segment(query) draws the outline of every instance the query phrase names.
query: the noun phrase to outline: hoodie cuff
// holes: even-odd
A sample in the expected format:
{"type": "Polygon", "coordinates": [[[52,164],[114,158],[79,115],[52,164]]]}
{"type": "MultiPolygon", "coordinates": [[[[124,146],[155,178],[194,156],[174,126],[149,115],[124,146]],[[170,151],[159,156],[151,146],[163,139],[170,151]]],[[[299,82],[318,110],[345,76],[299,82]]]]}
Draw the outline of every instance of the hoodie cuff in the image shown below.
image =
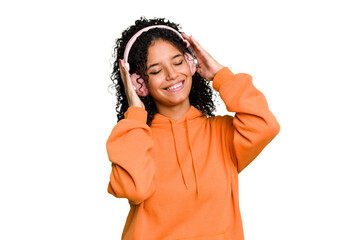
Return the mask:
{"type": "Polygon", "coordinates": [[[147,121],[147,114],[148,114],[146,110],[140,107],[134,106],[130,106],[124,114],[124,118],[127,119],[135,120],[139,121],[143,123],[146,123],[147,121]]]}
{"type": "Polygon", "coordinates": [[[229,80],[231,80],[232,79],[234,75],[228,67],[223,67],[225,68],[220,69],[216,74],[213,80],[213,88],[217,91],[219,91],[221,85],[229,80]]]}

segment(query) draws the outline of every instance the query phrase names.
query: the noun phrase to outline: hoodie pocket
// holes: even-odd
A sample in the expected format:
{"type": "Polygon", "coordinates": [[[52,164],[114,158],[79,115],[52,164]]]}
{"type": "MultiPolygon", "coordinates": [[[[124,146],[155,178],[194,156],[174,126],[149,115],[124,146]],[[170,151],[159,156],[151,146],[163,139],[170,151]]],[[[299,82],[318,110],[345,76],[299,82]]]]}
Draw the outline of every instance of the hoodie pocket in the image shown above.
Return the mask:
{"type": "Polygon", "coordinates": [[[226,232],[224,233],[214,235],[198,236],[197,237],[183,238],[177,240],[230,240],[230,239],[227,234],[226,232]]]}

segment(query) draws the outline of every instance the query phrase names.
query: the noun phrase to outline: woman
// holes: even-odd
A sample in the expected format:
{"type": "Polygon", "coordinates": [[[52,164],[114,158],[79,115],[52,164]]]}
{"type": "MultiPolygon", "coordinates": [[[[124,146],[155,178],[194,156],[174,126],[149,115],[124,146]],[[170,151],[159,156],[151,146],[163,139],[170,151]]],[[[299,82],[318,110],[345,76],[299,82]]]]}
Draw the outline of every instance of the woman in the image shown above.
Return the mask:
{"type": "Polygon", "coordinates": [[[108,191],[116,197],[129,199],[130,210],[121,239],[184,239],[199,240],[244,239],[238,199],[238,175],[262,150],[279,133],[279,125],[269,109],[264,95],[253,86],[251,76],[247,74],[234,74],[215,60],[191,37],[179,31],[178,25],[161,19],[151,19],[142,18],[124,32],[115,47],[116,58],[112,79],[116,85],[118,122],[113,129],[106,144],[108,155],[112,165],[108,191]],[[218,91],[228,110],[235,113],[235,117],[229,116],[213,116],[214,106],[212,99],[213,94],[209,82],[218,91]]]}

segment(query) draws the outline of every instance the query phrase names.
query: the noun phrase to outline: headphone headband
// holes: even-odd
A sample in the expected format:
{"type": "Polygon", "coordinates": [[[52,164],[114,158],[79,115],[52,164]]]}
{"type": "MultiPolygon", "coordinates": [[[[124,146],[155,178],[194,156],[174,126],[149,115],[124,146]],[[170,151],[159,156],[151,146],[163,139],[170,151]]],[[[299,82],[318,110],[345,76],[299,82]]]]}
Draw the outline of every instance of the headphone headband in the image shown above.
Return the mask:
{"type": "Polygon", "coordinates": [[[128,56],[131,48],[134,43],[141,34],[150,30],[151,29],[158,28],[162,28],[170,30],[176,33],[179,35],[181,39],[187,43],[187,47],[191,46],[190,45],[182,36],[179,32],[172,28],[168,26],[164,25],[151,25],[153,26],[149,26],[142,29],[132,36],[132,37],[128,42],[125,48],[124,55],[124,60],[126,64],[128,61],[128,56]]]}

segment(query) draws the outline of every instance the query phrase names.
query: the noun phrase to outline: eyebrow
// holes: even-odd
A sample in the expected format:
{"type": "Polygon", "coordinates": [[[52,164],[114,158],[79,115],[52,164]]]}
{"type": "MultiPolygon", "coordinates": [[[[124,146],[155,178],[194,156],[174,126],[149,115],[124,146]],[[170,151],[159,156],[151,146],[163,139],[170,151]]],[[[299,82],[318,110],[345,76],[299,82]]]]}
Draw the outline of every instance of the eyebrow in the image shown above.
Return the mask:
{"type": "MultiPolygon", "coordinates": [[[[147,68],[150,69],[152,67],[153,67],[160,64],[158,63],[156,63],[151,65],[147,68]]],[[[172,60],[180,56],[183,56],[180,54],[175,55],[173,58],[172,56],[172,60]]]]}

